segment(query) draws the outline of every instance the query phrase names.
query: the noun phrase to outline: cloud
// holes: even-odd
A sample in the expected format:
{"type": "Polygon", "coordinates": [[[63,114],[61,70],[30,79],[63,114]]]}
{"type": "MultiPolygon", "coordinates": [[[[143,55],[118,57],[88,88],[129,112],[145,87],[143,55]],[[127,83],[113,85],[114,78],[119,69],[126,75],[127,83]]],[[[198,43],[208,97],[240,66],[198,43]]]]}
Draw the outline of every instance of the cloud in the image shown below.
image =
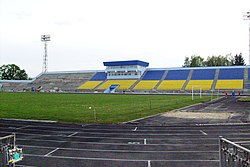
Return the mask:
{"type": "Polygon", "coordinates": [[[28,13],[28,12],[23,11],[21,12],[8,12],[12,15],[23,17],[30,17],[34,15],[32,13],[28,13]]]}
{"type": "Polygon", "coordinates": [[[61,26],[70,25],[72,23],[68,21],[57,21],[53,23],[56,24],[54,25],[61,26]]]}

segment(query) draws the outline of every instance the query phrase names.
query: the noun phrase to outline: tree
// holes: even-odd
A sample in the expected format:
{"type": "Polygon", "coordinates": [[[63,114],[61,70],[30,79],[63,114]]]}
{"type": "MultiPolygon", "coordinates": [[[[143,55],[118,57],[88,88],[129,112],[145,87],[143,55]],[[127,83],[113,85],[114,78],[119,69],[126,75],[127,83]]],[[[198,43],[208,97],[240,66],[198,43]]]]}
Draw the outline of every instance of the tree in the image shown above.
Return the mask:
{"type": "Polygon", "coordinates": [[[191,56],[190,68],[191,67],[200,67],[204,66],[204,58],[203,58],[200,56],[195,55],[191,56]]]}
{"type": "Polygon", "coordinates": [[[183,67],[190,67],[190,62],[189,57],[185,57],[184,63],[183,67]]]}
{"type": "Polygon", "coordinates": [[[196,55],[192,55],[190,59],[188,58],[190,57],[185,57],[185,59],[183,67],[199,67],[204,66],[204,58],[203,58],[200,56],[196,55]]]}
{"type": "Polygon", "coordinates": [[[233,61],[233,65],[236,66],[241,66],[245,65],[245,63],[244,59],[242,55],[242,54],[241,52],[238,56],[237,53],[234,57],[233,61]]]}
{"type": "Polygon", "coordinates": [[[4,65],[0,67],[0,79],[5,80],[26,80],[28,79],[28,75],[26,73],[24,69],[20,69],[17,65],[13,64],[7,64],[9,65],[4,65]]]}
{"type": "Polygon", "coordinates": [[[232,59],[230,54],[225,56],[220,55],[218,56],[214,56],[210,57],[210,55],[205,62],[205,65],[208,66],[228,66],[232,65],[232,60],[230,59],[232,59]]]}

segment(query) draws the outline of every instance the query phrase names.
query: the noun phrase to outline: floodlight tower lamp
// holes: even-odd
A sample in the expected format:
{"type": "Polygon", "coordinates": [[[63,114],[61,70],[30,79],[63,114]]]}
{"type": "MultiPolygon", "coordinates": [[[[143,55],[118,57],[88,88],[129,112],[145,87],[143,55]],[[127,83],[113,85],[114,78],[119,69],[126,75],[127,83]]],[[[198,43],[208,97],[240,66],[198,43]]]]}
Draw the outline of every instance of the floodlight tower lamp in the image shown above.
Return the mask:
{"type": "Polygon", "coordinates": [[[246,12],[244,13],[243,14],[243,19],[248,21],[249,23],[249,61],[248,65],[250,65],[250,12],[246,12]]]}
{"type": "Polygon", "coordinates": [[[47,46],[47,42],[50,41],[50,35],[41,35],[41,41],[44,42],[44,48],[43,63],[43,67],[42,72],[44,73],[48,71],[48,61],[47,46]]]}

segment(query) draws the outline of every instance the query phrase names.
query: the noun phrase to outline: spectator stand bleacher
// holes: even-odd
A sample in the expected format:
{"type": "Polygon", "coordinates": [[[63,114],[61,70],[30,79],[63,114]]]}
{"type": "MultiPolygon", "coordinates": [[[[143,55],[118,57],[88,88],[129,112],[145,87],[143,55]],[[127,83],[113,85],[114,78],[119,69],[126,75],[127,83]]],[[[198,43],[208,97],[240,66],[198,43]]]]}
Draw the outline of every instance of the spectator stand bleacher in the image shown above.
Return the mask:
{"type": "Polygon", "coordinates": [[[215,89],[218,90],[241,90],[243,89],[244,73],[244,69],[245,67],[240,66],[238,67],[220,67],[220,73],[219,71],[218,81],[217,81],[215,89]]]}
{"type": "Polygon", "coordinates": [[[139,83],[134,87],[134,90],[142,90],[140,91],[151,90],[151,92],[160,81],[162,77],[166,70],[147,70],[146,73],[139,83]]]}
{"type": "Polygon", "coordinates": [[[97,71],[89,81],[87,81],[77,88],[80,90],[94,90],[100,85],[104,82],[106,81],[107,77],[107,73],[100,71],[98,73],[97,71]]]}
{"type": "Polygon", "coordinates": [[[190,70],[188,69],[178,68],[174,68],[176,69],[168,69],[168,72],[166,76],[160,85],[158,86],[157,90],[161,90],[170,91],[170,90],[175,91],[180,91],[182,88],[188,77],[190,70]]]}
{"type": "Polygon", "coordinates": [[[203,69],[194,69],[190,81],[189,80],[188,84],[185,89],[188,90],[201,90],[199,89],[206,90],[211,90],[216,70],[217,69],[212,69],[206,68],[208,69],[201,68],[203,69]]]}

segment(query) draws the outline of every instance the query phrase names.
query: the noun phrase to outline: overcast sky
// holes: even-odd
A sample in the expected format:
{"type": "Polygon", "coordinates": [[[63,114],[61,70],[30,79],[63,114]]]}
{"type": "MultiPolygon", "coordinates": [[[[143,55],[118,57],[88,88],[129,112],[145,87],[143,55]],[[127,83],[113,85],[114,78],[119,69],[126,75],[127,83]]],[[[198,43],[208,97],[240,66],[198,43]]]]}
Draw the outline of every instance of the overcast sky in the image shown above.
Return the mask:
{"type": "Polygon", "coordinates": [[[94,70],[104,69],[102,61],[133,60],[139,60],[146,61],[150,63],[149,67],[154,68],[179,67],[183,65],[185,56],[190,56],[194,54],[198,54],[205,58],[208,56],[242,53],[247,63],[248,61],[248,45],[249,39],[248,22],[242,19],[242,12],[250,11],[250,0],[0,0],[0,65],[14,63],[26,70],[29,76],[33,77],[38,75],[42,70],[43,58],[43,44],[40,40],[42,34],[51,34],[51,40],[48,44],[49,71],[94,70]]]}

